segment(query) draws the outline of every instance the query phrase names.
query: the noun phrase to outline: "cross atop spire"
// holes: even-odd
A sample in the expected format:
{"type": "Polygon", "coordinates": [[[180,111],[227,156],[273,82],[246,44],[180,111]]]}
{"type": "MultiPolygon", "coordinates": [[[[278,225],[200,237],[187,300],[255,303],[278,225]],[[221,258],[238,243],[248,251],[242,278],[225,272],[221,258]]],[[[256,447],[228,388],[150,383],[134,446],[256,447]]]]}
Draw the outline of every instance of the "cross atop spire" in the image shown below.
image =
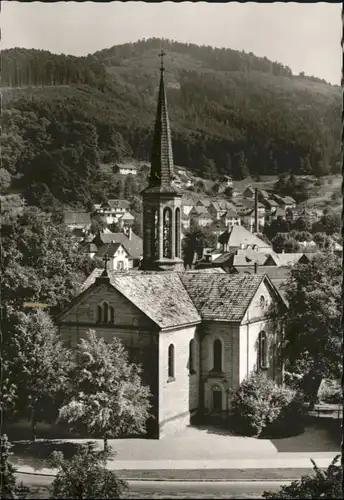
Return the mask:
{"type": "Polygon", "coordinates": [[[158,56],[159,56],[161,60],[160,71],[163,72],[165,68],[164,67],[164,61],[163,59],[166,54],[162,48],[161,50],[158,56]]]}
{"type": "Polygon", "coordinates": [[[102,259],[104,262],[104,270],[102,274],[104,275],[102,276],[107,276],[107,264],[110,259],[108,255],[107,256],[107,252],[103,257],[102,259]]]}

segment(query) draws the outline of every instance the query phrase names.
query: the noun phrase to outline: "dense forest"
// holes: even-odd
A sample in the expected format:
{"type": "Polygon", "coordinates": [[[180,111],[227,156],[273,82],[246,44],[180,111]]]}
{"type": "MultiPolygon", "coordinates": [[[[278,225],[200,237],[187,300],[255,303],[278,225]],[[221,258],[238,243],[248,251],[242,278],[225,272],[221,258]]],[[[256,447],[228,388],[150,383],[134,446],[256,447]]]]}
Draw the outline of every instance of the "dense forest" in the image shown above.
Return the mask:
{"type": "MultiPolygon", "coordinates": [[[[40,50],[14,49],[2,51],[2,71],[3,103],[1,144],[3,160],[2,166],[11,176],[13,185],[19,189],[24,186],[34,202],[43,197],[50,202],[79,203],[85,206],[99,197],[106,180],[99,165],[117,162],[128,158],[149,161],[158,85],[160,39],[149,39],[117,46],[83,57],[56,55],[40,50]]],[[[289,173],[324,175],[340,171],[341,92],[339,86],[333,86],[317,78],[293,75],[289,67],[244,52],[165,41],[165,72],[173,141],[175,163],[186,167],[200,177],[214,179],[223,174],[231,174],[238,180],[250,175],[289,173]]]]}

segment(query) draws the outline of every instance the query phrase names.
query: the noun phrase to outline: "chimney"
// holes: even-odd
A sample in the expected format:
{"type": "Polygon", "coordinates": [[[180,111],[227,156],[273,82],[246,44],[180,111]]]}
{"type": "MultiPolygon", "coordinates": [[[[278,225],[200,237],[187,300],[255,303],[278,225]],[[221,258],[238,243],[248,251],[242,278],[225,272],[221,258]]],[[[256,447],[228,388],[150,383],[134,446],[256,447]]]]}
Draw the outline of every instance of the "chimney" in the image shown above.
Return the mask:
{"type": "Polygon", "coordinates": [[[130,241],[132,238],[132,229],[130,225],[128,231],[128,237],[130,241]]]}
{"type": "Polygon", "coordinates": [[[254,265],[254,274],[257,274],[258,272],[258,262],[255,262],[254,265]]]}
{"type": "Polygon", "coordinates": [[[257,233],[259,232],[259,228],[258,213],[258,188],[255,188],[255,196],[254,213],[255,231],[257,233]]]}

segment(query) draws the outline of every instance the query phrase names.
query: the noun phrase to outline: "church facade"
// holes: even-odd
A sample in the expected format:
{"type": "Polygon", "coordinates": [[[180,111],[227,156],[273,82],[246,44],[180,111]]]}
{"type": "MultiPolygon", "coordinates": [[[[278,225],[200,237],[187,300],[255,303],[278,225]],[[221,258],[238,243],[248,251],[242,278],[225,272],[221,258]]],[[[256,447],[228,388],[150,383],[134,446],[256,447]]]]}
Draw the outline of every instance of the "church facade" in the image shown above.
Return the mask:
{"type": "Polygon", "coordinates": [[[229,275],[219,269],[184,271],[181,255],[181,195],[173,185],[173,163],[172,146],[162,66],[155,126],[149,186],[143,192],[143,257],[141,269],[137,271],[121,271],[95,269],[85,282],[79,293],[57,319],[61,339],[74,348],[88,329],[93,329],[108,342],[116,335],[127,348],[130,360],[141,364],[143,369],[143,382],[150,386],[152,397],[152,418],[147,425],[149,437],[161,438],[189,425],[193,418],[208,416],[224,418],[230,413],[232,395],[244,378],[254,371],[262,370],[278,383],[282,383],[282,365],[279,349],[281,332],[274,332],[269,312],[272,303],[283,300],[269,278],[263,274],[229,275]]]}

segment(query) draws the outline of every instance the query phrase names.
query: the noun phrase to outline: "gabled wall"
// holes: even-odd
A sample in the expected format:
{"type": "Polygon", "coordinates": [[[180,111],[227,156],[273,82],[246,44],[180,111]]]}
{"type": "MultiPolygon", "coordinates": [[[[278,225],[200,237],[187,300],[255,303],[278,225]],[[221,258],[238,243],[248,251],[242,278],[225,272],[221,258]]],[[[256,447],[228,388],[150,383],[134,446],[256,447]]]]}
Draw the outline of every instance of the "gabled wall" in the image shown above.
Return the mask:
{"type": "Polygon", "coordinates": [[[240,351],[239,378],[240,382],[251,373],[257,370],[258,356],[258,340],[260,331],[264,331],[268,334],[269,356],[269,366],[267,372],[268,376],[274,379],[280,384],[282,381],[282,368],[280,358],[280,353],[277,348],[279,344],[281,333],[273,330],[273,326],[269,316],[269,307],[275,299],[269,286],[263,281],[260,285],[251,302],[246,312],[240,327],[240,351]],[[260,301],[261,296],[265,296],[265,307],[261,308],[260,301]]]}
{"type": "Polygon", "coordinates": [[[158,379],[159,373],[158,330],[152,321],[148,318],[127,299],[111,286],[104,284],[82,295],[79,302],[71,307],[59,320],[59,328],[61,339],[74,348],[88,330],[92,329],[107,342],[111,342],[114,337],[119,338],[128,351],[130,361],[141,364],[143,369],[142,380],[145,385],[149,385],[152,393],[151,403],[152,407],[152,413],[155,419],[149,426],[149,430],[156,438],[158,434],[158,379]],[[105,300],[115,309],[114,324],[102,324],[96,323],[96,306],[105,300]]]}

